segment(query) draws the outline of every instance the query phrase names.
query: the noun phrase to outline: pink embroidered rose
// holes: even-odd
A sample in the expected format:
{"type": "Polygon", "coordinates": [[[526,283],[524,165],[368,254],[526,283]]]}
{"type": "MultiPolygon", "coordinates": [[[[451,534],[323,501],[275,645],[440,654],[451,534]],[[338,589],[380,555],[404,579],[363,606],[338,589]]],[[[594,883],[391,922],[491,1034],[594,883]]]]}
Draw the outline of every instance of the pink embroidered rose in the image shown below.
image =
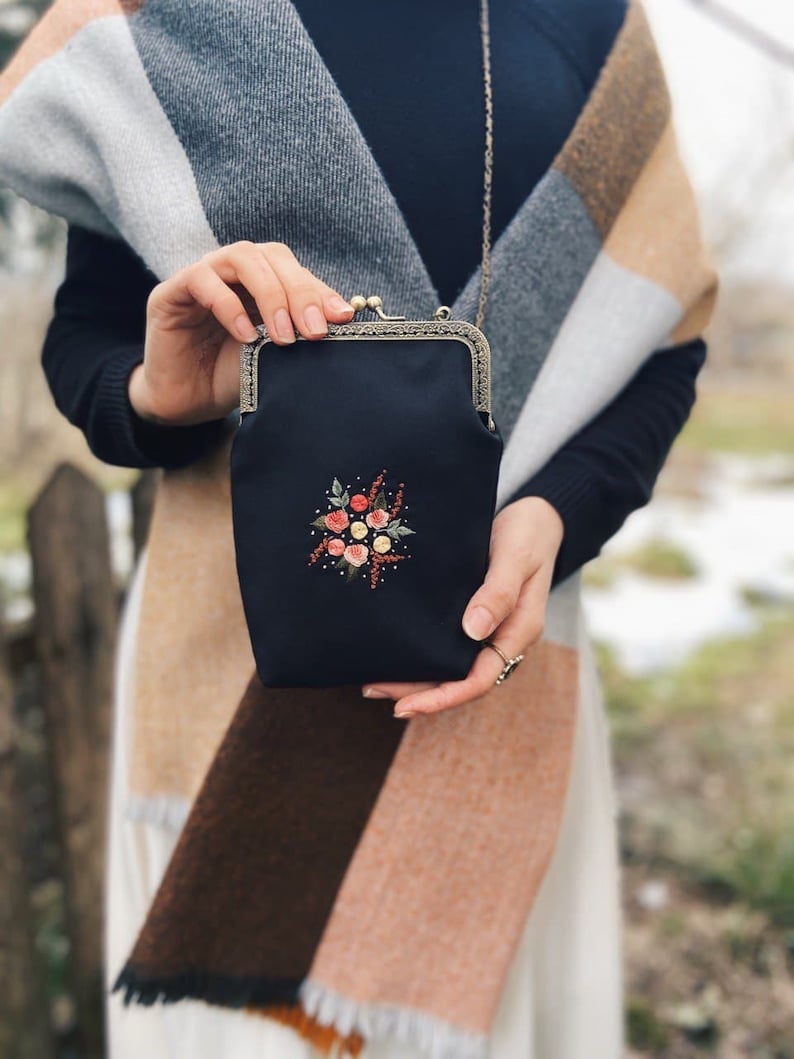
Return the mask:
{"type": "Polygon", "coordinates": [[[360,513],[368,509],[369,503],[367,497],[363,494],[355,494],[350,501],[350,506],[354,512],[360,513]]]}
{"type": "Polygon", "coordinates": [[[338,557],[343,555],[345,550],[345,543],[339,538],[332,538],[329,542],[327,548],[328,552],[331,556],[338,557]]]}
{"type": "Polygon", "coordinates": [[[366,523],[373,529],[383,529],[389,524],[389,516],[387,511],[382,509],[375,509],[366,516],[366,523]]]}
{"type": "Polygon", "coordinates": [[[354,544],[346,547],[344,551],[344,557],[351,566],[358,567],[362,566],[367,560],[369,550],[367,546],[362,544],[354,544]]]}
{"type": "Polygon", "coordinates": [[[340,533],[346,529],[349,523],[349,519],[347,514],[344,510],[338,509],[331,512],[325,516],[325,523],[328,529],[335,533],[340,533]]]}

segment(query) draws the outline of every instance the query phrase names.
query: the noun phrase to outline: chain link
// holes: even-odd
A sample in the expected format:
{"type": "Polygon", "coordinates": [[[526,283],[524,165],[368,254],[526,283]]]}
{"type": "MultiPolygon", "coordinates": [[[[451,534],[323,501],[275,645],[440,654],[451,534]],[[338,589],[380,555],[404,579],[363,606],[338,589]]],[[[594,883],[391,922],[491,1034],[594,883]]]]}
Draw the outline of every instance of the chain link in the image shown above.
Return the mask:
{"type": "Polygon", "coordinates": [[[484,161],[481,281],[475,326],[482,329],[486,302],[491,276],[491,214],[493,159],[493,100],[490,53],[490,33],[488,0],[480,0],[480,25],[482,45],[485,115],[485,146],[484,161]]]}

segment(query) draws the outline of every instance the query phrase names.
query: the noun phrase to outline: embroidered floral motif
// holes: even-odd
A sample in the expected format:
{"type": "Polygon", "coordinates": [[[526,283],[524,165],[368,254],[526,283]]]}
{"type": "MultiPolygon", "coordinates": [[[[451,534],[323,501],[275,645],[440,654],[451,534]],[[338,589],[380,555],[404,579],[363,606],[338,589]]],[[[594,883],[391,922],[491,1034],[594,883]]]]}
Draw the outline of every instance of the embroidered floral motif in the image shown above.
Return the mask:
{"type": "Polygon", "coordinates": [[[348,527],[349,523],[349,519],[347,513],[343,510],[336,510],[325,516],[325,526],[335,533],[340,533],[348,527]]]}
{"type": "Polygon", "coordinates": [[[385,570],[410,557],[405,539],[416,532],[407,525],[404,510],[404,483],[400,482],[393,490],[386,484],[388,472],[384,469],[375,478],[365,492],[359,482],[355,493],[352,486],[344,487],[336,477],[326,495],[329,511],[323,514],[319,509],[311,525],[313,534],[321,533],[322,537],[309,556],[308,565],[321,564],[323,569],[337,570],[349,581],[366,569],[370,588],[374,590],[380,582],[385,570]]]}
{"type": "Polygon", "coordinates": [[[366,517],[366,521],[368,526],[374,529],[383,529],[389,524],[389,516],[388,512],[382,509],[376,509],[368,514],[366,517]]]}
{"type": "Polygon", "coordinates": [[[351,565],[355,567],[361,567],[367,560],[369,554],[369,550],[365,545],[359,544],[353,544],[346,547],[343,554],[344,559],[351,565]]]}

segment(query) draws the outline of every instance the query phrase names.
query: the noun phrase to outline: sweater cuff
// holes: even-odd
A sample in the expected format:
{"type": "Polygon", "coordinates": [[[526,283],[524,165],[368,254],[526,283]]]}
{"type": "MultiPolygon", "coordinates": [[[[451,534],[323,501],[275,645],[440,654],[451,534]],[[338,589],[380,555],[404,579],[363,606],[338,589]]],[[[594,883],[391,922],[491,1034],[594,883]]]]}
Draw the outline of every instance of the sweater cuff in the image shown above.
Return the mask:
{"type": "Polygon", "coordinates": [[[594,556],[587,551],[586,543],[590,541],[592,519],[599,521],[598,516],[603,503],[596,479],[591,468],[581,461],[561,452],[524,483],[511,497],[511,502],[525,497],[536,496],[544,499],[553,506],[560,516],[564,527],[563,538],[556,558],[552,581],[553,586],[566,579],[594,556]]]}
{"type": "Polygon", "coordinates": [[[97,389],[95,407],[102,417],[107,441],[107,456],[103,451],[102,458],[119,465],[146,468],[160,467],[170,469],[186,466],[196,460],[224,436],[226,420],[220,419],[189,426],[156,424],[142,418],[132,406],[128,390],[129,378],[135,367],[144,360],[141,344],[137,343],[116,350],[104,369],[97,389]]]}

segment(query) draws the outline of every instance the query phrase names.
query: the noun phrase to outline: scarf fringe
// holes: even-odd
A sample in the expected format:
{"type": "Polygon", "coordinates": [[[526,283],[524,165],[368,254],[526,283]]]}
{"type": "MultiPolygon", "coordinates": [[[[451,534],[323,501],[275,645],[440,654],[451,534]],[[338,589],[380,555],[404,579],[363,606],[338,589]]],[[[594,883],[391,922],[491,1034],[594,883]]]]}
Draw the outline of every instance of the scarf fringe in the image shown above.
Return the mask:
{"type": "Polygon", "coordinates": [[[117,977],[111,989],[111,994],[123,990],[123,1002],[127,1007],[132,1001],[149,1007],[158,1002],[173,1003],[188,999],[202,1000],[208,1003],[230,1008],[256,1008],[260,1011],[270,1005],[278,1006],[296,1003],[299,986],[299,981],[264,981],[260,979],[238,978],[195,970],[164,978],[153,977],[139,972],[128,962],[117,977]]]}
{"type": "Polygon", "coordinates": [[[403,1006],[361,1003],[335,993],[318,983],[307,979],[299,989],[302,1007],[322,1025],[332,1025],[340,1037],[356,1032],[367,1040],[393,1038],[418,1052],[428,1059],[488,1059],[488,1036],[460,1028],[424,1012],[403,1006]]]}
{"type": "Polygon", "coordinates": [[[129,794],[125,806],[125,815],[130,821],[166,828],[177,832],[182,830],[190,811],[191,805],[187,800],[174,796],[162,795],[151,797],[141,795],[129,794]]]}
{"type": "Polygon", "coordinates": [[[348,1056],[352,1059],[357,1059],[365,1043],[363,1036],[356,1032],[342,1033],[331,1025],[324,1025],[297,1004],[260,1008],[247,1007],[246,1010],[275,1020],[295,1030],[324,1056],[336,1059],[348,1056]]]}
{"type": "Polygon", "coordinates": [[[393,1038],[429,1059],[487,1059],[487,1037],[452,1025],[421,1011],[406,1007],[361,1003],[339,995],[308,979],[302,982],[238,978],[193,970],[166,978],[157,978],[141,973],[128,962],[117,976],[110,993],[122,992],[125,1006],[133,1002],[148,1006],[194,999],[272,1019],[294,1030],[328,1059],[358,1058],[367,1040],[393,1038]]]}

